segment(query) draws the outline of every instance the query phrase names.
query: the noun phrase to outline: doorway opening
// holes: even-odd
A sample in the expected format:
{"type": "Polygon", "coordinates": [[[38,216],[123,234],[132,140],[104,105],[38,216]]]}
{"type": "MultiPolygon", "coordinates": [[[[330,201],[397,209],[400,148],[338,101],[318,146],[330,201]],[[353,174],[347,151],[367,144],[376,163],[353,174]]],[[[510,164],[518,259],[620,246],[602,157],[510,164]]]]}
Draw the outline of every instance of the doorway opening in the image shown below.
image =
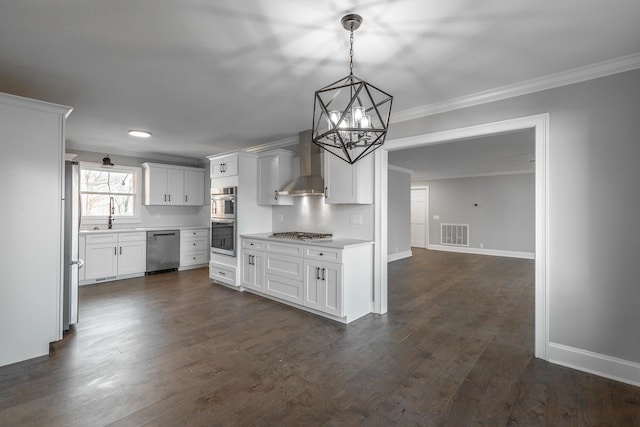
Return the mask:
{"type": "Polygon", "coordinates": [[[376,154],[376,168],[375,243],[374,308],[377,313],[387,313],[387,229],[388,223],[387,208],[389,152],[411,148],[445,143],[490,135],[495,135],[522,130],[533,129],[535,136],[535,308],[535,357],[546,359],[548,343],[548,325],[547,254],[547,220],[548,216],[547,197],[547,184],[548,180],[547,163],[548,127],[549,117],[547,113],[538,115],[433,133],[389,141],[376,154]]]}

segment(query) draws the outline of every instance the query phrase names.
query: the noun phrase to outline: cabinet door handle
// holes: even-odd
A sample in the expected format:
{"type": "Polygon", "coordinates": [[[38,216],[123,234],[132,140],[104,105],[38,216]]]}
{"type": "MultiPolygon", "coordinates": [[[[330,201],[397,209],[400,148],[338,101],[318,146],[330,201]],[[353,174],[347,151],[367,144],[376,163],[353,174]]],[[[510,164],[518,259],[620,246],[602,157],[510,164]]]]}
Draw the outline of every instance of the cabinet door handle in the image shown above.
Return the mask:
{"type": "Polygon", "coordinates": [[[114,247],[114,256],[117,256],[117,247],[114,247]]]}
{"type": "Polygon", "coordinates": [[[185,195],[185,203],[189,202],[188,201],[188,195],[185,195]]]}
{"type": "Polygon", "coordinates": [[[171,202],[171,196],[169,193],[168,197],[168,201],[171,202]]]}
{"type": "Polygon", "coordinates": [[[119,254],[122,255],[122,246],[120,246],[119,250],[119,254]]]}
{"type": "Polygon", "coordinates": [[[325,192],[324,190],[324,196],[326,200],[329,196],[328,187],[326,187],[324,188],[325,192]]]}
{"type": "Polygon", "coordinates": [[[274,197],[277,202],[278,199],[278,192],[279,191],[275,190],[275,195],[274,197]]]}
{"type": "Polygon", "coordinates": [[[322,280],[325,281],[326,281],[326,274],[325,276],[326,269],[324,268],[322,268],[322,280]]]}
{"type": "Polygon", "coordinates": [[[320,274],[319,272],[320,268],[318,267],[316,267],[316,272],[317,280],[321,279],[320,278],[320,274]]]}

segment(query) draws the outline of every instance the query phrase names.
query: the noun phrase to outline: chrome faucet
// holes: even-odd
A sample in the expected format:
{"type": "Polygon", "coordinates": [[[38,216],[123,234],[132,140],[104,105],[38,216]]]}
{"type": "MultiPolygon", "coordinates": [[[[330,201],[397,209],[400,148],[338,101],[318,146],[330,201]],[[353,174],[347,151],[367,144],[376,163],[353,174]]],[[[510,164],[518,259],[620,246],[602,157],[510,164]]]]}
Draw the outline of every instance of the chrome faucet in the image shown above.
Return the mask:
{"type": "Polygon", "coordinates": [[[108,229],[112,229],[113,221],[113,216],[115,212],[115,202],[113,197],[109,197],[109,208],[108,225],[108,229]]]}

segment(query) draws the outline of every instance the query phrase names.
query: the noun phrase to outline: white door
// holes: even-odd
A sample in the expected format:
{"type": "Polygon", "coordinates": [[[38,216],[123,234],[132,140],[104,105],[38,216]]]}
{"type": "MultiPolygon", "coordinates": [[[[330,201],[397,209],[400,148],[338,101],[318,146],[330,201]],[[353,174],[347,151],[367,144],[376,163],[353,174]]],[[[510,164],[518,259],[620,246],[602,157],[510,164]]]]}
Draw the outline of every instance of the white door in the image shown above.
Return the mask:
{"type": "Polygon", "coordinates": [[[426,248],[428,243],[427,237],[428,225],[427,221],[428,203],[428,188],[419,188],[411,189],[411,247],[426,248]]]}

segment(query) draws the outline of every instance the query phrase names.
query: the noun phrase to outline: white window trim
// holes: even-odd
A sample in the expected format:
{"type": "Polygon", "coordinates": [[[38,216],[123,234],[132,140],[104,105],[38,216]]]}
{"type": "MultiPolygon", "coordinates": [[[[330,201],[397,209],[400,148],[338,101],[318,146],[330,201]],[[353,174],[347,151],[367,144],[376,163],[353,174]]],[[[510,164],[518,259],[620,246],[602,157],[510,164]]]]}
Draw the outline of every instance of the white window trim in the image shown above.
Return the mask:
{"type": "MultiPolygon", "coordinates": [[[[114,224],[139,224],[143,221],[141,220],[142,212],[142,167],[120,166],[108,167],[108,171],[118,172],[133,173],[134,185],[135,192],[134,195],[134,216],[125,216],[113,215],[114,224]]],[[[108,216],[92,216],[88,217],[83,215],[81,217],[81,225],[103,225],[108,223],[108,216]]],[[[80,170],[84,169],[99,170],[105,170],[101,163],[83,162],[79,162],[80,170]]]]}

